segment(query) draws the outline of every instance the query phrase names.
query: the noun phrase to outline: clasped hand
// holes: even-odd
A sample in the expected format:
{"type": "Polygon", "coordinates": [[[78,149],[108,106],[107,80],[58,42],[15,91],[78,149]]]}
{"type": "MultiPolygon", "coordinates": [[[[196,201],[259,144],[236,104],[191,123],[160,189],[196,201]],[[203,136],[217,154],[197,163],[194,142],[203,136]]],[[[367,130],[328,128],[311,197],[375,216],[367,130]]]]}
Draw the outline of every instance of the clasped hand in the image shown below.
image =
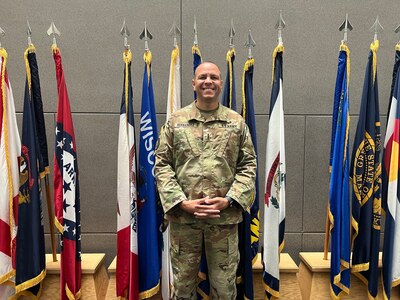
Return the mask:
{"type": "Polygon", "coordinates": [[[180,203],[180,207],[185,211],[194,215],[198,219],[219,218],[221,211],[229,206],[229,203],[227,199],[222,197],[217,197],[211,198],[207,197],[196,200],[185,200],[180,203]]]}

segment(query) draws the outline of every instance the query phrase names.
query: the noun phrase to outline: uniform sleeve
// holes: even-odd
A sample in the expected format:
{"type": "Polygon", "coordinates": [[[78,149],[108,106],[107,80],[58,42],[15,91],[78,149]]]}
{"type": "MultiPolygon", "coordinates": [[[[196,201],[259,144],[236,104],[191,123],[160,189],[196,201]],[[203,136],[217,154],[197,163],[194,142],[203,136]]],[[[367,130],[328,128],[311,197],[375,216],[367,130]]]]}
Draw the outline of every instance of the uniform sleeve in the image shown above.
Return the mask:
{"type": "Polygon", "coordinates": [[[177,205],[181,202],[187,199],[182,189],[177,181],[175,171],[173,167],[173,128],[170,120],[165,124],[161,129],[155,152],[155,174],[158,190],[163,208],[165,213],[169,212],[177,205]]]}
{"type": "Polygon", "coordinates": [[[233,183],[230,188],[226,196],[230,197],[236,201],[244,210],[248,210],[252,204],[254,199],[256,170],[257,167],[256,156],[251,137],[249,130],[246,124],[244,124],[241,140],[239,151],[239,156],[237,162],[236,168],[236,172],[233,183]]]}

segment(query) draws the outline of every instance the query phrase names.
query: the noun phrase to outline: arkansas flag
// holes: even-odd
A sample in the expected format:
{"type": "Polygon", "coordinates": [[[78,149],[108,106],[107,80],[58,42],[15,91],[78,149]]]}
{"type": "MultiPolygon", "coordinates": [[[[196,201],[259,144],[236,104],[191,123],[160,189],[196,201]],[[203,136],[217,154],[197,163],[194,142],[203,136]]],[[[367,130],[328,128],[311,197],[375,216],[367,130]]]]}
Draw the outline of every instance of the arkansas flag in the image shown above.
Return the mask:
{"type": "Polygon", "coordinates": [[[17,222],[18,218],[17,214],[19,193],[19,155],[21,148],[21,144],[17,126],[14,102],[11,86],[6,72],[7,53],[4,48],[0,48],[0,299],[7,299],[7,297],[14,293],[12,278],[15,274],[15,248],[17,229],[17,222]]]}
{"type": "Polygon", "coordinates": [[[81,238],[80,215],[80,201],[78,171],[78,165],[74,132],[70,107],[60,52],[54,44],[52,48],[56,69],[56,73],[58,93],[58,106],[56,118],[56,130],[54,165],[54,194],[55,224],[61,234],[61,252],[60,275],[60,299],[65,300],[80,299],[81,293],[81,238]]]}

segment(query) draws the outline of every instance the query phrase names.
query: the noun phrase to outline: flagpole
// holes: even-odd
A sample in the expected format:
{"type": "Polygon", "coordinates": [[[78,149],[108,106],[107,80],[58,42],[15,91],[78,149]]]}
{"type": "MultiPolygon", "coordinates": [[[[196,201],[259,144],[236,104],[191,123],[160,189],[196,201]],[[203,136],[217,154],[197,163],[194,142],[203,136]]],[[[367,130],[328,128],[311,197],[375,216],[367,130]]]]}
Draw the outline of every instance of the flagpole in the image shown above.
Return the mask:
{"type": "Polygon", "coordinates": [[[47,203],[48,213],[49,219],[50,233],[52,249],[53,262],[57,262],[56,251],[56,246],[54,230],[54,218],[52,206],[51,202],[50,185],[49,175],[47,174],[46,173],[45,178],[46,197],[47,203]]]}

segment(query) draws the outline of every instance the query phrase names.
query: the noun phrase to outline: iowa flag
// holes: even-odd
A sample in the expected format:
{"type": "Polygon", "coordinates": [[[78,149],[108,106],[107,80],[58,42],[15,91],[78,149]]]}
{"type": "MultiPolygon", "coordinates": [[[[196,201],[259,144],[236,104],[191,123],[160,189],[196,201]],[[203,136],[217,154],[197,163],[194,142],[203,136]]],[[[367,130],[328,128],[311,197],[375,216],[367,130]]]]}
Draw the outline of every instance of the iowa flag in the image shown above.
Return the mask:
{"type": "Polygon", "coordinates": [[[383,250],[383,269],[382,267],[383,291],[384,299],[390,299],[392,287],[397,286],[400,282],[400,258],[398,254],[400,253],[400,212],[399,193],[400,189],[399,180],[399,165],[400,123],[400,106],[398,100],[400,96],[400,45],[398,44],[396,48],[395,60],[391,90],[391,100],[389,104],[388,118],[384,146],[382,184],[382,204],[385,211],[385,230],[383,250]]]}
{"type": "Polygon", "coordinates": [[[126,50],[123,54],[123,58],[125,65],[123,90],[120,111],[119,133],[118,146],[118,166],[117,195],[118,200],[117,221],[117,256],[116,279],[116,295],[122,299],[136,300],[139,299],[138,259],[137,222],[137,215],[136,156],[133,99],[131,68],[132,54],[130,50],[126,50]]]}
{"type": "Polygon", "coordinates": [[[331,284],[330,289],[332,298],[337,299],[342,296],[343,292],[349,294],[350,282],[350,201],[349,178],[349,127],[350,123],[348,86],[350,67],[349,48],[343,43],[340,48],[334,98],[332,129],[331,159],[330,163],[331,169],[330,181],[329,212],[331,239],[331,268],[330,273],[331,284]]]}
{"type": "Polygon", "coordinates": [[[230,48],[227,53],[226,55],[227,69],[227,75],[226,77],[224,89],[222,97],[222,105],[223,105],[232,109],[232,110],[236,110],[236,94],[235,85],[234,70],[235,50],[234,48],[230,48]]]}
{"type": "Polygon", "coordinates": [[[366,70],[359,117],[353,149],[350,177],[352,181],[353,188],[352,207],[352,226],[354,231],[353,240],[352,272],[366,284],[368,285],[368,293],[370,298],[375,298],[377,295],[378,281],[378,263],[381,213],[381,165],[380,161],[381,143],[379,113],[378,80],[377,71],[377,53],[380,42],[376,41],[371,44],[366,70]]]}
{"type": "Polygon", "coordinates": [[[283,82],[283,54],[284,48],[281,44],[274,49],[273,56],[273,78],[270,105],[269,120],[269,125],[266,150],[267,155],[266,160],[266,175],[264,207],[264,221],[263,264],[264,268],[263,279],[266,298],[279,297],[279,266],[280,254],[284,246],[285,218],[285,198],[286,176],[285,142],[284,129],[283,90],[282,86],[283,82]]]}
{"type": "Polygon", "coordinates": [[[54,166],[54,196],[55,224],[61,235],[61,252],[60,275],[60,299],[63,300],[79,299],[81,295],[81,236],[80,213],[80,200],[78,170],[78,166],[75,137],[67,89],[64,74],[60,52],[54,44],[52,50],[55,63],[58,94],[58,106],[56,118],[56,126],[54,166]]]}
{"type": "Polygon", "coordinates": [[[15,293],[22,295],[27,295],[34,299],[40,298],[42,281],[46,275],[45,256],[44,229],[42,219],[42,199],[40,173],[40,161],[45,171],[40,148],[35,111],[35,106],[37,101],[41,102],[40,91],[36,90],[38,86],[38,72],[34,45],[30,45],[24,55],[26,67],[26,81],[24,103],[22,135],[22,144],[20,166],[20,189],[18,214],[19,220],[18,225],[16,266],[15,293]]]}
{"type": "MultiPolygon", "coordinates": [[[[173,112],[181,108],[181,96],[180,89],[181,85],[180,66],[179,47],[175,46],[171,54],[170,72],[169,79],[169,83],[167,105],[167,112],[166,119],[168,120],[173,112]]],[[[166,300],[172,298],[171,288],[173,284],[173,277],[171,264],[170,249],[170,230],[168,222],[165,218],[164,220],[164,225],[167,226],[163,228],[162,264],[162,299],[166,300]]]]}
{"type": "Polygon", "coordinates": [[[9,296],[14,293],[14,283],[11,278],[15,275],[15,248],[17,232],[19,189],[19,159],[21,148],[21,144],[17,126],[15,111],[14,100],[11,85],[8,78],[6,67],[8,54],[4,48],[0,48],[0,298],[5,300],[9,296]]]}
{"type": "Polygon", "coordinates": [[[145,60],[142,92],[142,97],[140,127],[139,171],[138,184],[138,245],[139,267],[139,295],[140,299],[149,298],[157,293],[160,287],[161,255],[161,243],[162,235],[159,229],[162,221],[162,210],[160,202],[158,198],[154,173],[155,155],[154,157],[155,146],[158,136],[152,79],[151,66],[152,56],[150,51],[146,51],[144,55],[145,60]]]}

